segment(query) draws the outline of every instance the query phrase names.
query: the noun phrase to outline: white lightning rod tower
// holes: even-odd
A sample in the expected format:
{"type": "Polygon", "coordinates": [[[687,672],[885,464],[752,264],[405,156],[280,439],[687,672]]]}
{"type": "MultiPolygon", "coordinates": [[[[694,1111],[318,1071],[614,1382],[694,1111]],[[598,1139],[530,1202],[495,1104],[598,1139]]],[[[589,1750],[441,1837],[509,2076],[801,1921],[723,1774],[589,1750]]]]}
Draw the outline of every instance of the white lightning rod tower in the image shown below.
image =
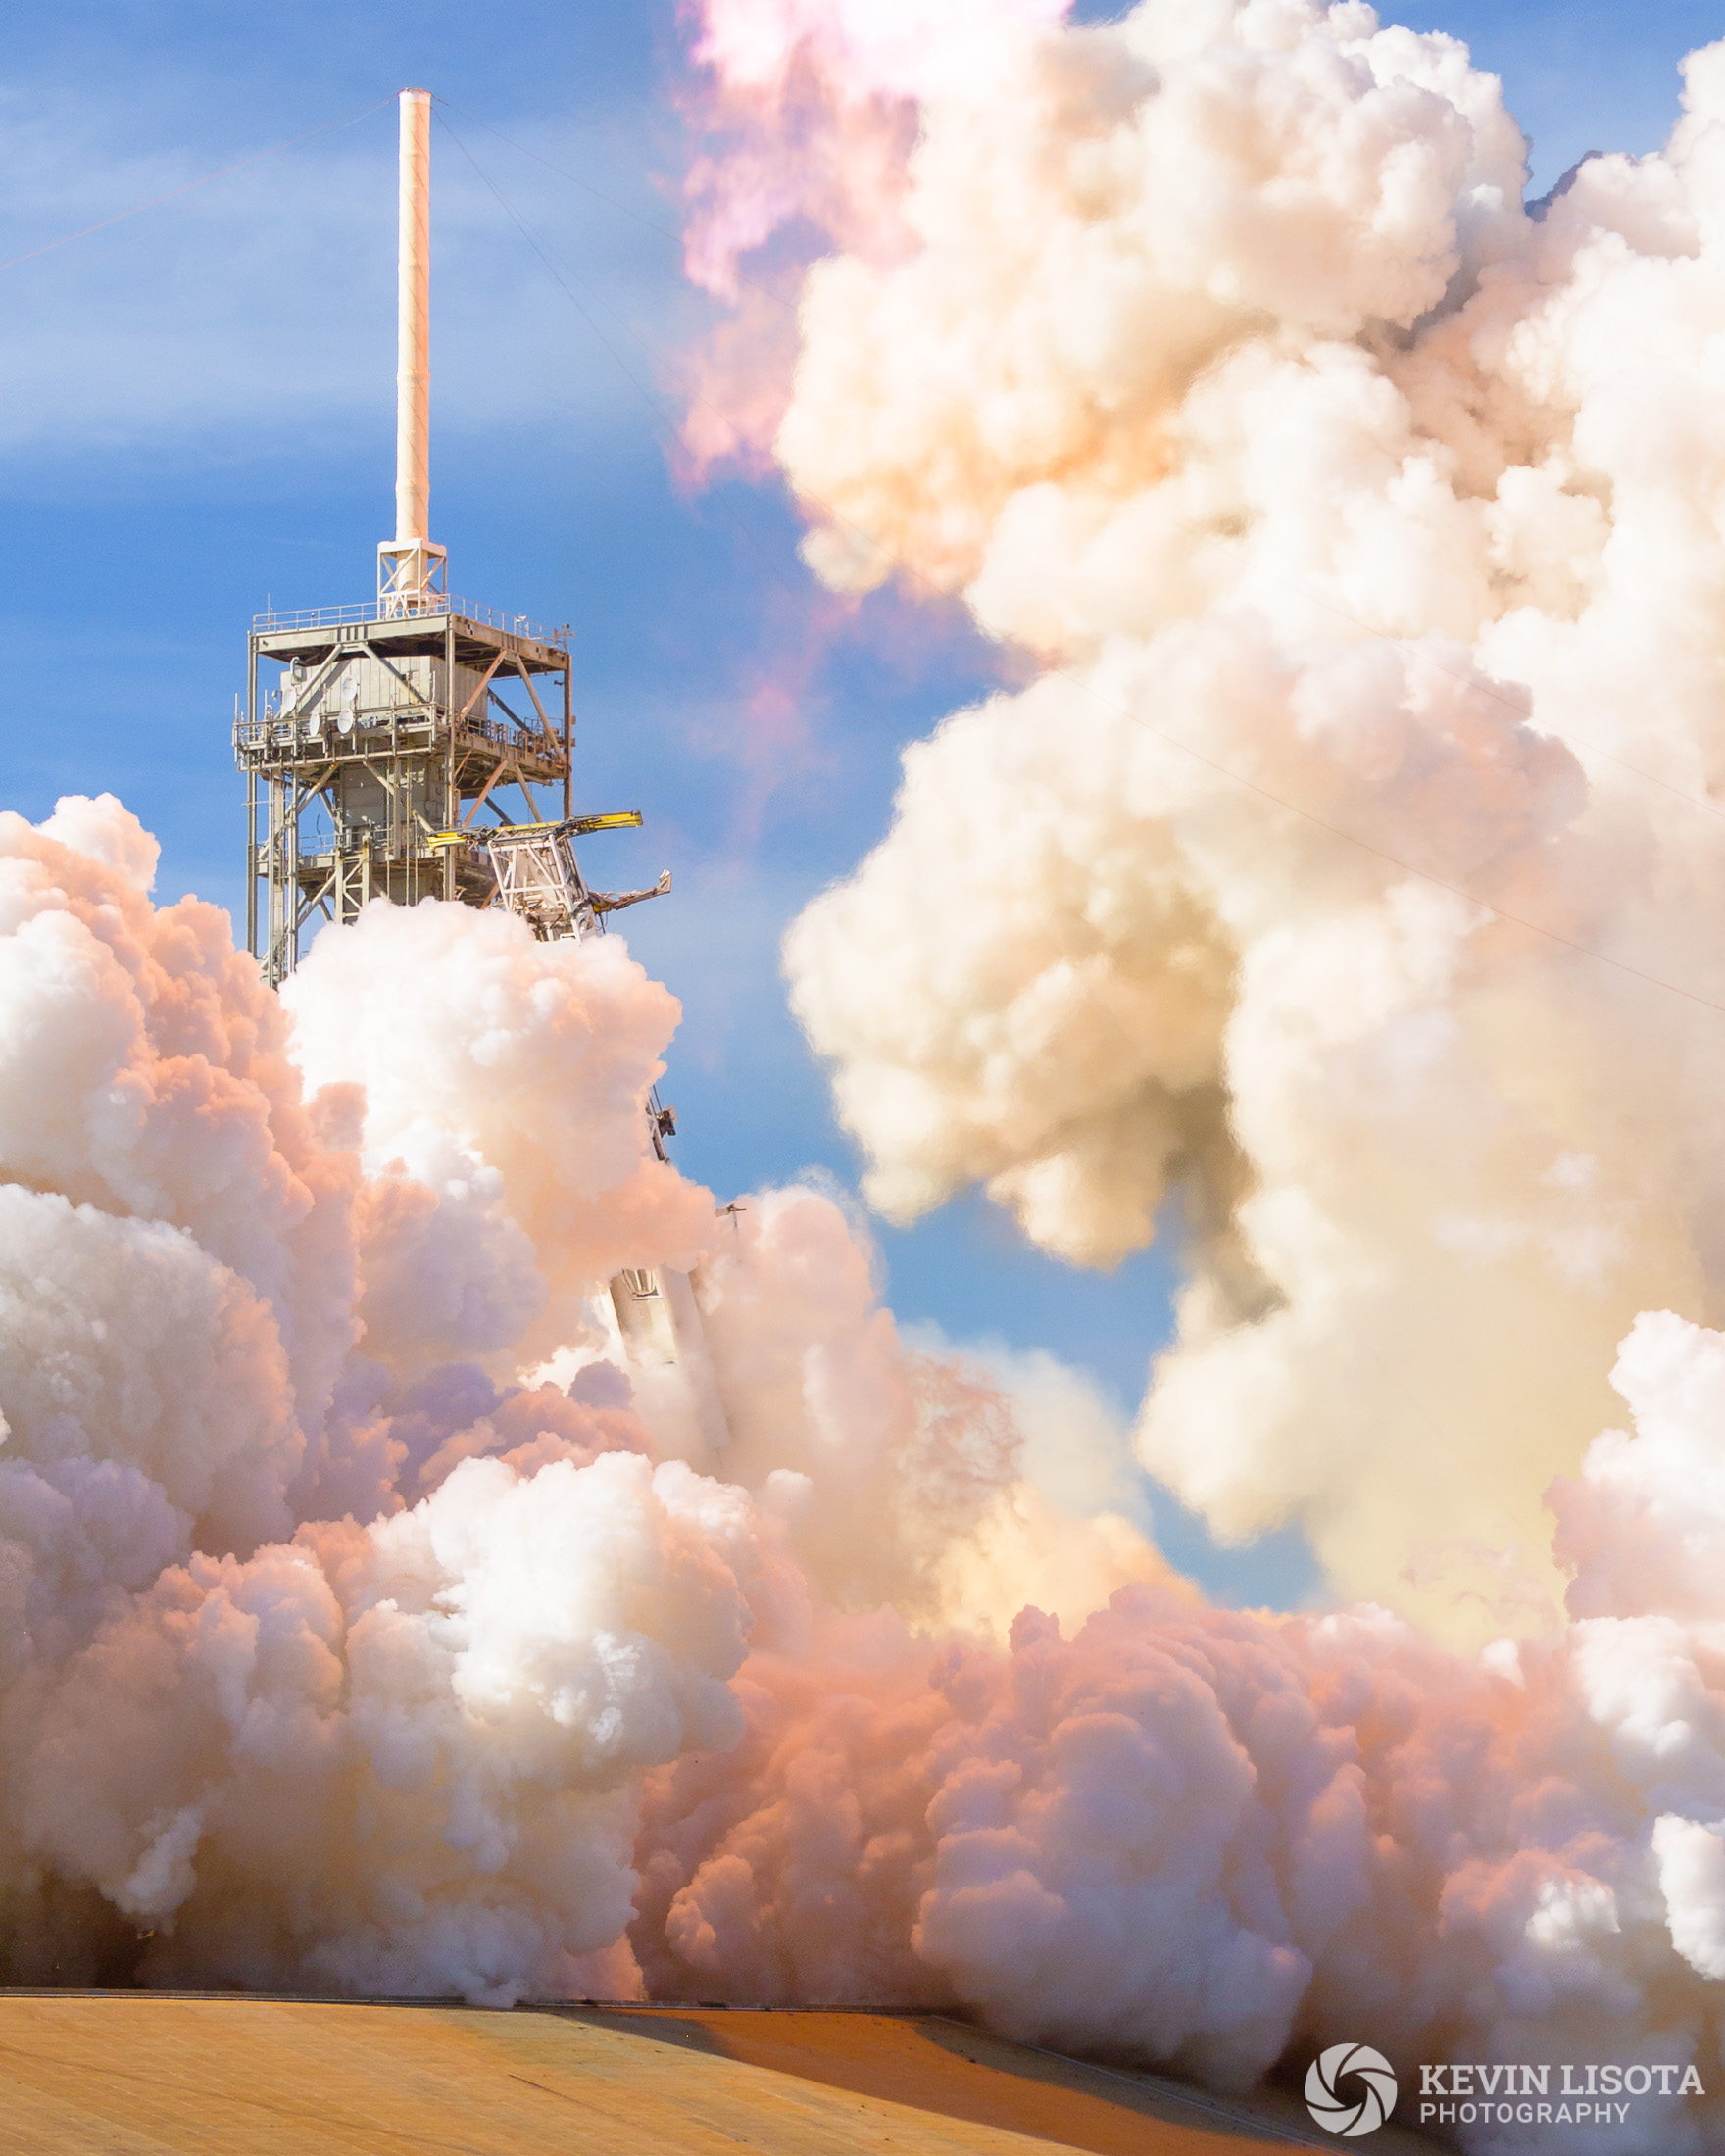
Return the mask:
{"type": "Polygon", "coordinates": [[[409,88],[400,97],[396,515],[394,538],[378,548],[378,596],[380,605],[418,613],[444,591],[447,553],[429,539],[429,273],[430,92],[409,88]]]}

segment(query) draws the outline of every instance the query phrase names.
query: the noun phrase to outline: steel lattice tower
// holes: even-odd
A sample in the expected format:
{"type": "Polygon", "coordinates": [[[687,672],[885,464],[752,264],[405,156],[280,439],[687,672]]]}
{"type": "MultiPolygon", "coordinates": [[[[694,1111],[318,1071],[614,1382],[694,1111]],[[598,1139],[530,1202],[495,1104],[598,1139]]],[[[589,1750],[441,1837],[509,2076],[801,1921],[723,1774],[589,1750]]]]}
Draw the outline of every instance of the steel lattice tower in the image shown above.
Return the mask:
{"type": "MultiPolygon", "coordinates": [[[[495,831],[560,830],[570,861],[573,706],[568,635],[449,595],[446,551],[428,538],[428,254],[430,93],[412,89],[401,94],[396,535],[378,546],[376,599],[369,604],[258,616],[249,637],[246,702],[234,718],[235,758],[246,779],[247,945],[276,984],[296,967],[303,932],[324,920],[349,922],[373,896],[408,906],[429,896],[483,906],[497,902],[504,881],[485,844],[495,831]]],[[[589,892],[575,879],[589,906],[579,922],[534,921],[538,934],[578,932],[616,903],[589,892]]],[[[632,816],[582,819],[586,829],[640,819],[632,816]]]]}

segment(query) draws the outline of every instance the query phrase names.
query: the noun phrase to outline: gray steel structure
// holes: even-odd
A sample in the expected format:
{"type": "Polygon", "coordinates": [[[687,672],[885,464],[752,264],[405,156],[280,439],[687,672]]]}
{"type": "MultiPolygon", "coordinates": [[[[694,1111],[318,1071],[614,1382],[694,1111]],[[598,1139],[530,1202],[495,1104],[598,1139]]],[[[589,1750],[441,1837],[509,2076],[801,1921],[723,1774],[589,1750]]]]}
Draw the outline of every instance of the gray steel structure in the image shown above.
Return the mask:
{"type": "Polygon", "coordinates": [[[247,789],[247,937],[271,983],[280,983],[297,965],[302,932],[322,919],[349,922],[372,896],[408,906],[427,896],[486,906],[497,891],[476,819],[483,808],[504,827],[517,822],[498,796],[517,792],[534,824],[546,815],[534,789],[556,793],[565,819],[570,815],[573,710],[567,628],[552,632],[429,589],[414,598],[385,592],[374,605],[257,616],[250,635],[247,701],[234,717],[234,748],[247,789]]]}

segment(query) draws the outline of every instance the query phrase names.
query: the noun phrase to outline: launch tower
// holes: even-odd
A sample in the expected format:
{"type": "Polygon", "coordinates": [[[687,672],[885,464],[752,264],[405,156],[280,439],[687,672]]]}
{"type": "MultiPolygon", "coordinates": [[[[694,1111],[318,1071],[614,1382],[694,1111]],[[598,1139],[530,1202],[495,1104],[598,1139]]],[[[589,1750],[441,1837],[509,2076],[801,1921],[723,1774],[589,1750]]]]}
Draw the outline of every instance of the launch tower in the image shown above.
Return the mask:
{"type": "Polygon", "coordinates": [[[396,533],[377,548],[376,598],[367,604],[258,615],[249,638],[246,702],[234,716],[235,757],[246,782],[247,945],[275,985],[295,969],[304,934],[327,921],[349,922],[373,896],[408,905],[431,896],[524,912],[541,936],[591,932],[605,912],[669,888],[613,896],[588,890],[573,855],[575,834],[641,820],[638,815],[571,818],[572,692],[567,628],[548,629],[449,594],[446,551],[428,537],[429,92],[413,88],[401,94],[396,533]],[[553,906],[547,874],[572,903],[553,906]]]}

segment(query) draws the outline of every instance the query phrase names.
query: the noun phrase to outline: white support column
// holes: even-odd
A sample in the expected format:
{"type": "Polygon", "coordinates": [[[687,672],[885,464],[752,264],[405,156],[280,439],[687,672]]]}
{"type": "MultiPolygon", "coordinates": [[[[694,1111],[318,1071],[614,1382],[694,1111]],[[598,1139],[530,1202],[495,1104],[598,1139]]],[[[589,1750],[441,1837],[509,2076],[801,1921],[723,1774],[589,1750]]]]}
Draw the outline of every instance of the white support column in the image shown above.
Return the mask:
{"type": "Polygon", "coordinates": [[[395,538],[398,546],[428,539],[428,347],[430,96],[425,90],[410,89],[400,95],[398,292],[398,421],[395,538]]]}
{"type": "Polygon", "coordinates": [[[446,553],[428,540],[428,483],[429,358],[428,354],[430,92],[409,88],[400,95],[398,303],[398,406],[395,537],[379,547],[378,583],[380,611],[388,614],[419,612],[441,608],[446,553]]]}

